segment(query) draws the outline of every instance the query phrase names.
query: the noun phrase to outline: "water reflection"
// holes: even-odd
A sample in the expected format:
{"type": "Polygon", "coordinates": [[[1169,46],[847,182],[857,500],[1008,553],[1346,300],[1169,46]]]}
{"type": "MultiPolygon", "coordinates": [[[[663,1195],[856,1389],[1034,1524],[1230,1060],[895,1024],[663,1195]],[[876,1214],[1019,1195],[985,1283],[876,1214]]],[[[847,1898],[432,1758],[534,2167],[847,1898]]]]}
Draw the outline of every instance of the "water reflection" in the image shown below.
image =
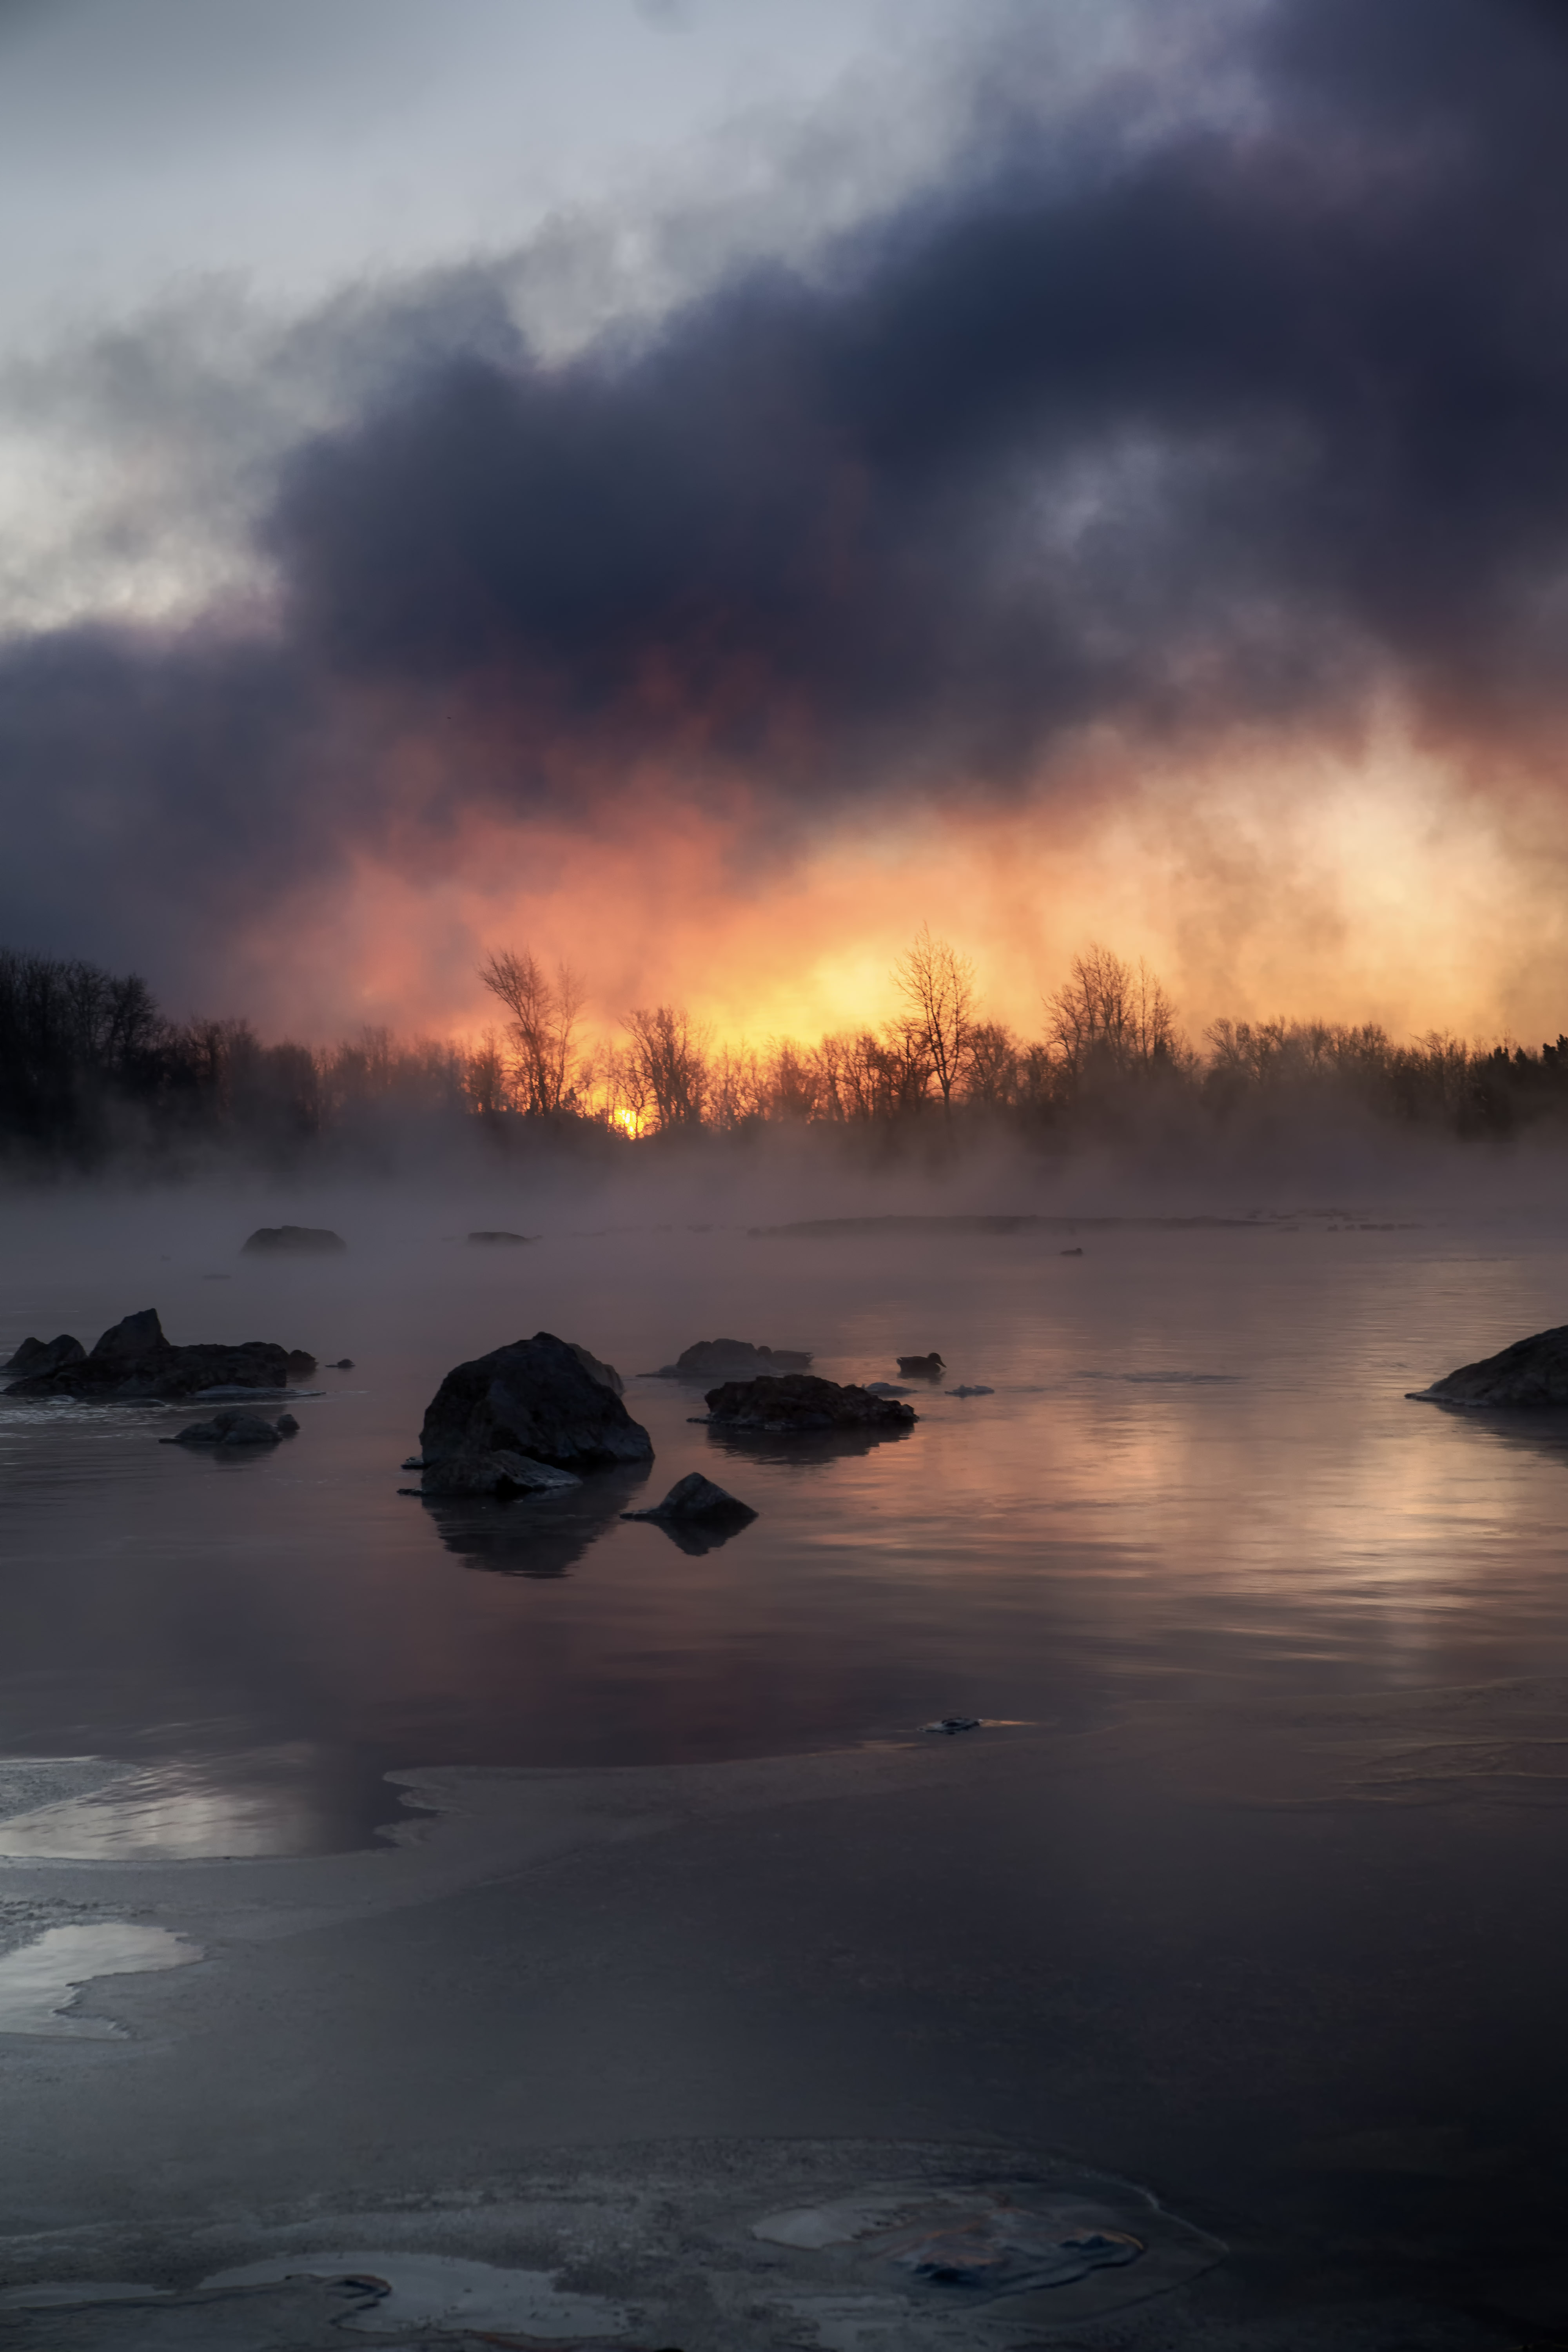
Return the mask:
{"type": "Polygon", "coordinates": [[[624,1470],[594,1474],[577,1489],[502,1500],[486,1497],[421,1497],[422,1507],[447,1549],[469,1563],[505,1575],[543,1580],[564,1578],[634,1500],[650,1475],[646,1467],[635,1465],[624,1470]]]}

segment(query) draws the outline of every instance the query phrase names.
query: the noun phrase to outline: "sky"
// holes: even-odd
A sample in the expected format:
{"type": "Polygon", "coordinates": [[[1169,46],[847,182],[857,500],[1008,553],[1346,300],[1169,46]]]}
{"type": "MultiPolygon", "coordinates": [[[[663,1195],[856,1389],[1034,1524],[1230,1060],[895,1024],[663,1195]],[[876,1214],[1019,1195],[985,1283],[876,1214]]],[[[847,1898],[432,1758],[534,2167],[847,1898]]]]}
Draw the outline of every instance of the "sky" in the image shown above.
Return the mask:
{"type": "Polygon", "coordinates": [[[367,1024],[466,1034],[487,1017],[476,967],[498,946],[573,964],[605,1029],[629,1005],[674,1001],[730,1039],[862,1024],[889,1010],[891,960],[922,922],[972,955],[988,1009],[1031,1034],[1072,953],[1096,939],[1159,970],[1194,1036],[1214,1017],[1317,1016],[1536,1041],[1568,1026],[1563,729],[1568,717],[1568,13],[1539,0],[0,0],[0,943],[142,971],[174,1014],[249,1014],[264,1033],[322,1042],[367,1024]]]}

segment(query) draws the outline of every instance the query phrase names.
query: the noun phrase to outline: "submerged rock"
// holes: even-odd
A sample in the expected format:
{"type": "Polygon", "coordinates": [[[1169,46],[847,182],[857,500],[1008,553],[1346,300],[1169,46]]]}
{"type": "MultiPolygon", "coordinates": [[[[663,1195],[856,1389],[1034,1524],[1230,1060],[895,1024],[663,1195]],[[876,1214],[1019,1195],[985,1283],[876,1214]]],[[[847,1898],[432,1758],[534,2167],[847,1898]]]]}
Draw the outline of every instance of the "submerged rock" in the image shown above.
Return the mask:
{"type": "Polygon", "coordinates": [[[87,1352],[79,1341],[69,1335],[62,1334],[47,1344],[32,1337],[25,1338],[4,1368],[20,1377],[36,1377],[54,1371],[68,1364],[83,1360],[87,1352]]]}
{"type": "Polygon", "coordinates": [[[710,1423],[717,1428],[783,1434],[808,1433],[850,1428],[890,1432],[911,1426],[918,1418],[912,1408],[895,1397],[873,1394],[863,1386],[838,1384],[817,1376],[794,1374],[724,1383],[706,1393],[710,1423]]]}
{"type": "Polygon", "coordinates": [[[906,1396],[913,1392],[906,1386],[883,1381],[874,1381],[864,1384],[868,1393],[875,1395],[884,1395],[897,1397],[906,1396]]]}
{"type": "Polygon", "coordinates": [[[298,1433],[300,1427],[298,1420],[290,1413],[285,1413],[278,1417],[275,1426],[279,1436],[288,1437],[298,1433]]]}
{"type": "Polygon", "coordinates": [[[678,1481],[659,1505],[645,1510],[621,1513],[623,1519],[737,1527],[752,1521],[758,1515],[755,1510],[701,1475],[694,1472],[678,1481]]]}
{"type": "Polygon", "coordinates": [[[489,1229],[471,1232],[466,1236],[468,1245],[529,1245],[532,1237],[503,1229],[489,1229]]]}
{"type": "Polygon", "coordinates": [[[190,1425],[172,1437],[158,1440],[160,1444],[195,1446],[243,1446],[271,1445],[279,1442],[281,1435],[297,1432],[298,1424],[289,1415],[289,1429],[286,1432],[258,1415],[237,1408],[219,1412],[208,1421],[190,1425]]]}
{"type": "Polygon", "coordinates": [[[1491,1357],[1459,1367],[1422,1391],[1407,1392],[1413,1401],[1428,1401],[1481,1406],[1530,1407],[1568,1407],[1568,1326],[1554,1327],[1518,1341],[1491,1357]]]}
{"type": "Polygon", "coordinates": [[[985,1396],[994,1394],[994,1391],[992,1387],[981,1384],[961,1385],[945,1391],[948,1395],[961,1399],[974,1396],[985,1396]]]}
{"type": "Polygon", "coordinates": [[[503,1498],[520,1495],[554,1492],[581,1486],[582,1477],[541,1462],[510,1448],[496,1448],[486,1452],[464,1451],[419,1464],[425,1475],[421,1492],[430,1496],[488,1496],[503,1498]]]}
{"type": "Polygon", "coordinates": [[[939,1735],[954,1736],[982,1727],[983,1719],[965,1716],[949,1716],[921,1727],[926,1732],[939,1735]]]}
{"type": "Polygon", "coordinates": [[[939,1352],[933,1350],[928,1354],[901,1356],[898,1358],[898,1368],[901,1378],[922,1378],[933,1381],[940,1378],[945,1368],[943,1360],[939,1352]]]}
{"type": "Polygon", "coordinates": [[[315,1359],[304,1350],[289,1351],[271,1342],[174,1346],[163,1334],[157,1311],[150,1308],[129,1316],[102,1334],[89,1355],[78,1352],[49,1370],[29,1374],[9,1384],[5,1393],[27,1396],[60,1395],[90,1400],[175,1400],[215,1390],[280,1390],[315,1370],[315,1359]]]}
{"type": "Polygon", "coordinates": [[[512,1455],[527,1465],[573,1473],[651,1458],[654,1450],[647,1431],[632,1420],[621,1400],[613,1368],[552,1334],[542,1332],[455,1368],[444,1380],[425,1415],[420,1444],[426,1493],[447,1495],[503,1492],[497,1479],[505,1476],[519,1492],[534,1490],[505,1465],[497,1471],[495,1456],[512,1455]]]}
{"type": "Polygon", "coordinates": [[[730,1339],[699,1341],[685,1349],[673,1365],[665,1365],[655,1377],[696,1381],[745,1380],[761,1375],[808,1371],[812,1360],[810,1351],[778,1349],[730,1339]]]}
{"type": "Polygon", "coordinates": [[[311,1254],[334,1254],[347,1251],[347,1243],[332,1230],[287,1224],[275,1228],[259,1228],[251,1234],[242,1246],[242,1253],[259,1254],[294,1253],[311,1254]]]}

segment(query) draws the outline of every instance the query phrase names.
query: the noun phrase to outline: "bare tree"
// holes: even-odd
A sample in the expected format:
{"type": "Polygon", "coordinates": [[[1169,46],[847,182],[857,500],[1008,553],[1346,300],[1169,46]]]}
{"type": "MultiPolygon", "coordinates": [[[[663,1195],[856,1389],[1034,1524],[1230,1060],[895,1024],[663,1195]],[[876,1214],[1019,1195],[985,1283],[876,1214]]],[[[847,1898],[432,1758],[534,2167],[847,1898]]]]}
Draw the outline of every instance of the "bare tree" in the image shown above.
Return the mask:
{"type": "Polygon", "coordinates": [[[906,1009],[895,1027],[908,1033],[908,1043],[920,1050],[937,1082],[945,1107],[950,1107],[952,1092],[966,1066],[974,1031],[974,994],[973,965],[968,958],[958,955],[947,941],[934,939],[924,923],[910,949],[897,960],[892,973],[906,1009]]]}
{"type": "Polygon", "coordinates": [[[635,1008],[623,1018],[629,1038],[626,1055],[654,1101],[660,1129],[700,1126],[709,1086],[705,1033],[692,1024],[684,1008],[660,1005],[654,1008],[635,1008]]]}
{"type": "Polygon", "coordinates": [[[1068,982],[1047,1002],[1047,1032],[1063,1066],[1076,1081],[1097,1070],[1121,1075],[1173,1060],[1180,1050],[1173,1007],[1162,984],[1142,959],[1134,968],[1100,945],[1092,945],[1073,959],[1068,982]]]}
{"type": "Polygon", "coordinates": [[[552,982],[531,952],[493,951],[479,973],[485,986],[502,1002],[512,1017],[508,1029],[515,1052],[515,1080],[524,1110],[539,1113],[558,1112],[568,1093],[573,1042],[586,996],[582,978],[562,961],[552,982]]]}

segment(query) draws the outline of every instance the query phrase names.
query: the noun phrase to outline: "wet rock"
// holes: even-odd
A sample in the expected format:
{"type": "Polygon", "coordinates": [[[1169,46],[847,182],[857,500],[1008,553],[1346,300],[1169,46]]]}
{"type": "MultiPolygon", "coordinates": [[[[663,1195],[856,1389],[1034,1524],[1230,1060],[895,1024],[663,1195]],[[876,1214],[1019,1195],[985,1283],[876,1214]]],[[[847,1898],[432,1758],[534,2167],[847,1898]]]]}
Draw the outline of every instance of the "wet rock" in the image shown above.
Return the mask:
{"type": "Polygon", "coordinates": [[[296,1417],[289,1413],[284,1413],[278,1418],[275,1427],[279,1436],[286,1437],[297,1434],[300,1426],[296,1417]]]}
{"type": "Polygon", "coordinates": [[[651,1459],[653,1449],[647,1432],[632,1419],[614,1387],[611,1368],[553,1335],[542,1332],[454,1368],[442,1382],[425,1416],[420,1443],[426,1493],[494,1493],[492,1455],[505,1453],[555,1470],[575,1472],[651,1459]]]}
{"type": "Polygon", "coordinates": [[[663,1366],[655,1377],[697,1381],[734,1380],[808,1370],[813,1358],[809,1351],[780,1349],[722,1338],[695,1343],[684,1349],[674,1364],[663,1366]]]}
{"type": "Polygon", "coordinates": [[[62,1334],[47,1344],[32,1337],[25,1338],[4,1368],[20,1377],[37,1377],[52,1372],[68,1364],[83,1360],[87,1353],[80,1342],[69,1335],[62,1334]]]}
{"type": "Polygon", "coordinates": [[[1413,1401],[1428,1401],[1476,1406],[1528,1407],[1557,1407],[1568,1405],[1568,1326],[1554,1327],[1518,1341],[1491,1357],[1459,1367],[1422,1391],[1407,1392],[1413,1401]]]}
{"type": "Polygon", "coordinates": [[[468,1245],[528,1245],[533,1238],[518,1233],[500,1229],[473,1231],[466,1236],[468,1245]]]}
{"type": "MultiPolygon", "coordinates": [[[[172,1437],[160,1440],[161,1444],[194,1446],[241,1447],[275,1444],[279,1442],[279,1427],[251,1412],[235,1407],[216,1414],[208,1421],[189,1425],[172,1437]]],[[[297,1430],[298,1425],[289,1415],[290,1430],[297,1430]]]]}
{"type": "Polygon", "coordinates": [[[304,1351],[289,1352],[274,1342],[248,1341],[234,1346],[215,1343],[174,1347],[163,1334],[156,1310],[149,1308],[127,1317],[101,1336],[89,1354],[74,1356],[48,1370],[10,1382],[5,1393],[29,1396],[60,1395],[89,1400],[177,1400],[213,1391],[275,1391],[286,1389],[293,1378],[314,1369],[315,1360],[304,1351]]]}
{"type": "Polygon", "coordinates": [[[863,1386],[838,1384],[815,1375],[791,1374],[724,1383],[706,1393],[710,1423],[716,1428],[782,1434],[802,1434],[843,1429],[868,1429],[890,1433],[911,1426],[918,1418],[912,1408],[895,1397],[873,1394],[863,1386]]]}
{"type": "Polygon", "coordinates": [[[994,1394],[995,1391],[991,1387],[983,1384],[961,1385],[945,1391],[948,1395],[961,1399],[974,1396],[984,1396],[994,1394]]]}
{"type": "Polygon", "coordinates": [[[622,1517],[628,1520],[668,1521],[707,1526],[740,1527],[756,1518],[756,1511],[700,1474],[692,1472],[677,1483],[659,1505],[645,1510],[622,1513],[622,1517]]]}
{"type": "Polygon", "coordinates": [[[900,1376],[905,1379],[921,1378],[935,1381],[940,1378],[946,1367],[939,1352],[932,1351],[925,1355],[900,1356],[898,1360],[898,1367],[900,1376]]]}
{"type": "Polygon", "coordinates": [[[328,1369],[351,1370],[355,1368],[353,1360],[346,1358],[335,1360],[328,1369]]]}
{"type": "Polygon", "coordinates": [[[982,1727],[983,1719],[965,1716],[949,1716],[921,1727],[927,1733],[952,1736],[982,1727]]]}
{"type": "Polygon", "coordinates": [[[531,1458],[511,1448],[494,1448],[485,1452],[463,1450],[436,1460],[426,1459],[421,1465],[424,1474],[422,1494],[432,1496],[488,1496],[503,1499],[522,1495],[558,1492],[582,1486],[582,1477],[531,1458]]]}
{"type": "Polygon", "coordinates": [[[421,1471],[426,1466],[421,1455],[412,1455],[404,1459],[399,1466],[405,1471],[421,1471]]]}
{"type": "Polygon", "coordinates": [[[1061,1249],[1058,1254],[1065,1257],[1081,1257],[1085,1255],[1081,1245],[1061,1249]]]}
{"type": "Polygon", "coordinates": [[[346,1251],[348,1244],[332,1230],[286,1224],[274,1228],[259,1228],[251,1234],[242,1246],[242,1254],[335,1254],[346,1251]]]}
{"type": "Polygon", "coordinates": [[[913,1392],[908,1386],[879,1381],[875,1381],[864,1384],[868,1393],[876,1395],[906,1396],[913,1392]]]}

